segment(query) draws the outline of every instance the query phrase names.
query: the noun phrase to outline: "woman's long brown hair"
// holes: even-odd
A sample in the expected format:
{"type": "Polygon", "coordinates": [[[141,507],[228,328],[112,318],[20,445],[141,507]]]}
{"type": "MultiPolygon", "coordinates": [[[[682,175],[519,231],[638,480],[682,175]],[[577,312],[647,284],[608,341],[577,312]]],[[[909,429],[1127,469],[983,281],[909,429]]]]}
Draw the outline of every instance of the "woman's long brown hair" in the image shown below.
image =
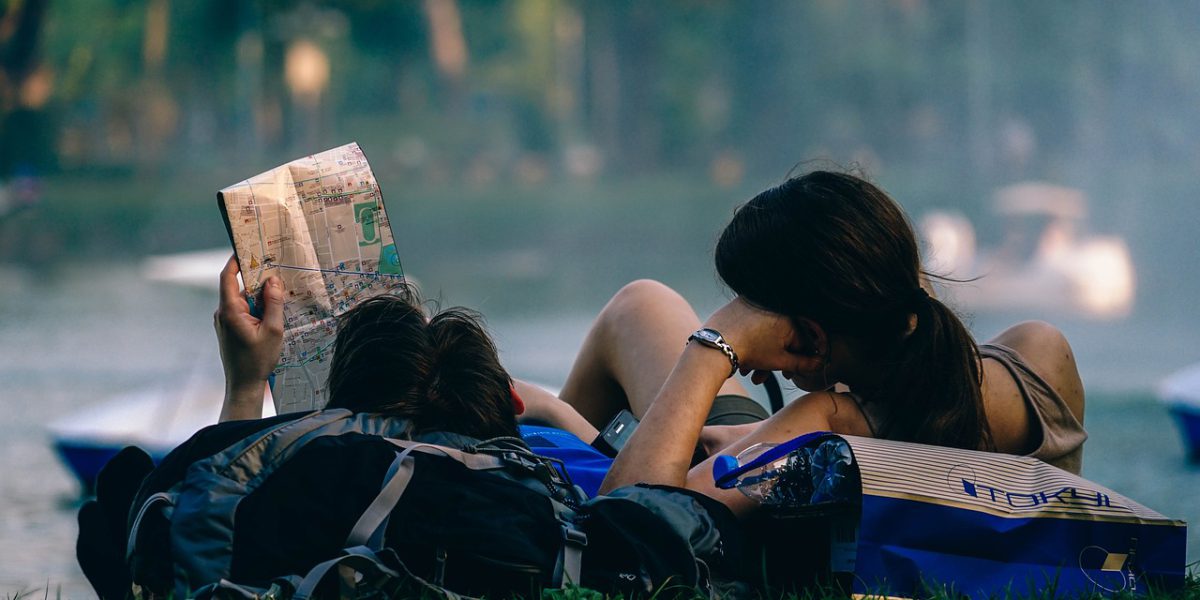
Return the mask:
{"type": "Polygon", "coordinates": [[[890,439],[972,449],[991,449],[993,444],[983,407],[978,347],[959,318],[939,300],[925,296],[920,287],[922,274],[917,243],[911,226],[900,207],[878,187],[853,175],[817,170],[764,191],[739,208],[721,236],[715,252],[717,270],[725,284],[748,301],[776,313],[815,320],[830,336],[845,335],[861,340],[871,355],[864,357],[884,372],[879,389],[853,390],[869,402],[879,403],[880,435],[890,439]],[[909,332],[912,314],[917,316],[916,329],[909,332]]]}

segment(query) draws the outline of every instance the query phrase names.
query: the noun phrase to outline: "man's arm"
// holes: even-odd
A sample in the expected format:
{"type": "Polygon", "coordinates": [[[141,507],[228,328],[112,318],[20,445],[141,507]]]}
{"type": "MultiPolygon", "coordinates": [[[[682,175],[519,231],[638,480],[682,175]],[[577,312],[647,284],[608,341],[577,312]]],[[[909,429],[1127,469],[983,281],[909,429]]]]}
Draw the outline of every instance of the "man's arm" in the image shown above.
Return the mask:
{"type": "Polygon", "coordinates": [[[588,443],[592,442],[599,434],[598,430],[590,423],[572,406],[543,388],[515,378],[513,382],[518,395],[524,400],[526,411],[517,417],[521,421],[532,421],[539,422],[568,431],[588,443]]]}
{"type": "Polygon", "coordinates": [[[282,347],[283,323],[283,283],[279,277],[273,276],[266,281],[261,292],[263,311],[261,318],[253,316],[238,282],[238,263],[232,255],[220,275],[220,298],[218,307],[214,314],[214,326],[218,339],[222,364],[225,375],[225,396],[219,421],[261,418],[266,381],[276,364],[282,347]]]}

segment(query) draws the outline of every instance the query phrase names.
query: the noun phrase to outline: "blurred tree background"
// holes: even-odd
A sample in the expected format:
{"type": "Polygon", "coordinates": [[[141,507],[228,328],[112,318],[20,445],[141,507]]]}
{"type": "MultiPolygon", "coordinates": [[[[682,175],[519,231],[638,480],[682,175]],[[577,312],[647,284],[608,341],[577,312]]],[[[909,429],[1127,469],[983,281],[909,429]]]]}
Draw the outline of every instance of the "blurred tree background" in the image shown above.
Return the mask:
{"type": "Polygon", "coordinates": [[[859,167],[903,204],[915,222],[938,208],[974,228],[981,279],[942,290],[981,341],[1020,319],[1049,319],[1070,338],[1089,395],[1087,476],[1175,517],[1200,519],[1195,501],[1178,491],[1197,488],[1150,390],[1170,372],[1199,360],[1200,319],[1196,319],[1200,148],[1200,1],[1167,0],[0,0],[0,408],[0,537],[14,550],[0,554],[0,588],[11,597],[90,595],[71,550],[77,531],[73,483],[51,456],[45,423],[147,389],[169,401],[197,383],[222,381],[211,323],[217,265],[230,246],[214,197],[218,190],[300,156],[358,141],[382,187],[401,261],[428,297],[481,310],[513,374],[554,385],[563,382],[591,321],[614,291],[633,278],[652,277],[675,287],[705,315],[725,301],[712,266],[714,241],[736,205],[795,171],[825,166],[859,167]],[[1040,238],[995,209],[996,189],[1031,179],[1076,188],[1087,195],[1089,214],[1055,229],[1042,214],[1040,238]],[[1078,308],[1079,284],[1111,281],[1111,262],[1081,260],[1086,241],[1130,255],[1137,274],[1133,309],[1094,319],[1078,308]],[[151,278],[152,256],[215,248],[190,289],[151,278]],[[1057,249],[1052,270],[1029,256],[1057,249]],[[1010,273],[987,271],[1015,255],[1010,273]]]}
{"type": "MultiPolygon", "coordinates": [[[[554,0],[211,0],[5,0],[0,21],[0,176],[6,183],[0,261],[49,264],[83,255],[129,255],[220,245],[223,233],[212,221],[212,193],[218,188],[297,156],[356,139],[368,153],[390,198],[450,197],[474,207],[502,197],[537,205],[578,203],[577,196],[610,198],[614,207],[646,209],[646,202],[714,208],[703,216],[718,227],[733,203],[783,176],[799,162],[820,157],[862,166],[915,213],[930,206],[954,206],[973,218],[983,215],[992,188],[1031,177],[1081,187],[1094,199],[1093,225],[1130,238],[1140,265],[1195,254],[1190,229],[1200,218],[1191,194],[1200,157],[1200,40],[1200,4],[1187,2],[870,0],[661,2],[554,0]]],[[[1179,284],[1165,268],[1142,275],[1148,289],[1179,284]]]]}

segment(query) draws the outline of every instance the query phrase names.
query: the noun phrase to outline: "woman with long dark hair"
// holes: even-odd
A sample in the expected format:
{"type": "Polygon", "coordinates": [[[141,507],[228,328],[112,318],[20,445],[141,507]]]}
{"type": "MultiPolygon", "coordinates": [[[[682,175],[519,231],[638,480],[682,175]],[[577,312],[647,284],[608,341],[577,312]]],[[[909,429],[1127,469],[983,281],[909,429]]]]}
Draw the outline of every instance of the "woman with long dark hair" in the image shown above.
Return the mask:
{"type": "Polygon", "coordinates": [[[702,324],[682,298],[661,283],[642,281],[625,286],[600,314],[560,395],[597,428],[625,405],[642,418],[638,429],[614,461],[603,489],[639,482],[684,485],[718,497],[738,511],[752,506],[741,493],[718,490],[712,484],[711,460],[690,468],[697,443],[729,455],[758,442],[780,442],[810,431],[823,430],[929,444],[1030,455],[1072,471],[1079,471],[1083,440],[1083,390],[1069,345],[1057,328],[1042,322],[1018,323],[984,345],[977,345],[959,318],[925,288],[914,231],[899,206],[878,187],[853,175],[818,170],[764,191],[739,208],[717,244],[716,265],[721,278],[738,296],[702,324]],[[762,423],[713,429],[714,399],[747,395],[731,374],[740,371],[758,381],[774,370],[808,392],[762,423]]]}

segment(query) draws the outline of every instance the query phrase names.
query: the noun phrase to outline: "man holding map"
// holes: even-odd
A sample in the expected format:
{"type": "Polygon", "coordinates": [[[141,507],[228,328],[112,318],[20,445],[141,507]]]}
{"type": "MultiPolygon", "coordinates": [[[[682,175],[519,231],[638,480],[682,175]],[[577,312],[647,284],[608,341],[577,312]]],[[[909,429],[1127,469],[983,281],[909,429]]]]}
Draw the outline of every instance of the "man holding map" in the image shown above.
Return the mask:
{"type": "MultiPolygon", "coordinates": [[[[273,371],[272,394],[278,413],[322,408],[328,400],[325,388],[336,331],[336,318],[367,298],[389,292],[405,284],[382,194],[364,154],[355,142],[327,151],[304,157],[220,190],[218,200],[237,259],[237,268],[249,294],[258,295],[269,277],[278,277],[282,286],[283,347],[273,371]]],[[[259,314],[259,307],[251,306],[251,314],[259,314]]]]}

